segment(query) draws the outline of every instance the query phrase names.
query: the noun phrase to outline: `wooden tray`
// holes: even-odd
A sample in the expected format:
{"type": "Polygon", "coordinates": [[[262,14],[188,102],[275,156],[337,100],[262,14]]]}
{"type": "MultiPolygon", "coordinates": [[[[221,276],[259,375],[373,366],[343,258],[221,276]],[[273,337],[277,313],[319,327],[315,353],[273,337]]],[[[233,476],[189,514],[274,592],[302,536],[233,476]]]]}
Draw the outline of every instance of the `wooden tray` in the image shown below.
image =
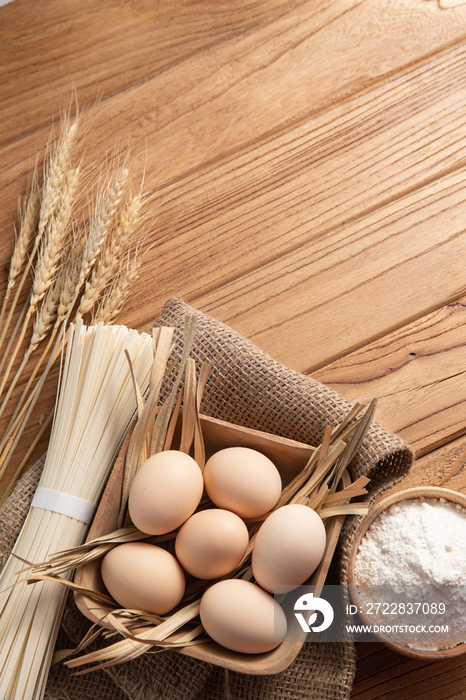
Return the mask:
{"type": "MultiPolygon", "coordinates": [[[[222,448],[232,446],[245,446],[257,449],[271,458],[279,470],[285,485],[302,469],[314,451],[313,447],[284,438],[231,424],[202,415],[201,420],[207,456],[222,448]]],[[[178,652],[188,656],[232,670],[250,674],[276,674],[290,665],[300,650],[306,635],[302,632],[290,631],[284,641],[272,651],[256,655],[242,654],[224,648],[214,642],[183,648],[178,652]]],[[[102,497],[86,542],[115,530],[120,505],[124,460],[129,439],[128,435],[117,459],[102,497]]],[[[324,556],[318,568],[306,583],[317,586],[316,595],[324,584],[345,516],[338,516],[327,520],[327,542],[324,556]]],[[[75,582],[89,589],[107,593],[100,574],[100,559],[78,568],[75,574],[75,582]]],[[[97,603],[84,595],[75,593],[76,604],[83,614],[93,622],[99,622],[111,609],[97,603]]],[[[343,488],[350,484],[349,475],[345,471],[342,481],[343,488]]]]}

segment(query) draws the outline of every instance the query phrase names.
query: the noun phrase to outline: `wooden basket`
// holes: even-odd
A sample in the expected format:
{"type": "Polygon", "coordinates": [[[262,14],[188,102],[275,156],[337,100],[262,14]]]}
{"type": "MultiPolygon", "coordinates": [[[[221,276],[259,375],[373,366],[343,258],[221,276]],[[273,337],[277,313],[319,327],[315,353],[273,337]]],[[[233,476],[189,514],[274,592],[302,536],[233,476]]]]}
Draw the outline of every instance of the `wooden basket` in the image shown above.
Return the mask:
{"type": "MultiPolygon", "coordinates": [[[[284,438],[231,424],[205,416],[200,416],[206,451],[206,458],[220,449],[232,446],[242,446],[254,448],[266,454],[279,469],[284,486],[303,468],[314,451],[313,447],[284,438]]],[[[212,641],[201,645],[182,648],[179,653],[232,670],[250,674],[273,674],[287,668],[297,655],[304,641],[305,633],[290,631],[283,642],[271,652],[257,654],[241,654],[227,649],[212,641]]],[[[120,506],[124,462],[129,435],[120,452],[102,497],[86,541],[105,535],[115,530],[120,506]]],[[[324,584],[345,516],[336,516],[327,520],[327,542],[324,556],[318,568],[306,584],[315,585],[317,594],[324,584]]],[[[91,590],[107,593],[100,574],[101,560],[96,560],[76,569],[75,578],[76,583],[91,590]]],[[[82,594],[75,593],[76,605],[87,618],[98,623],[112,609],[99,604],[82,594]]],[[[351,482],[346,471],[342,479],[341,487],[345,489],[351,482]]]]}
{"type": "MultiPolygon", "coordinates": [[[[423,497],[428,498],[443,498],[466,507],[466,495],[446,488],[433,487],[416,487],[405,489],[390,495],[378,502],[362,522],[349,558],[348,579],[351,600],[358,609],[362,624],[372,626],[373,620],[364,613],[358,593],[355,572],[355,560],[361,543],[369,527],[382,512],[394,504],[403,500],[412,499],[423,497]]],[[[466,643],[460,644],[450,648],[431,651],[425,650],[413,649],[403,644],[396,642],[386,635],[381,633],[374,633],[374,636],[392,650],[404,656],[417,659],[430,660],[441,660],[466,654],[466,643]]]]}

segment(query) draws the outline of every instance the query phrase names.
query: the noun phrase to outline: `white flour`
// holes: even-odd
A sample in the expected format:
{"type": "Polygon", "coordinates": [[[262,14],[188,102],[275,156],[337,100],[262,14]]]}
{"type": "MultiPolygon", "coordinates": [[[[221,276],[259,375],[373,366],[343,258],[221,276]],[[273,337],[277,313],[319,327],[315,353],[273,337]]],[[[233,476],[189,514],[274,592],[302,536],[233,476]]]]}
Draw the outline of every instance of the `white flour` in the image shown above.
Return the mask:
{"type": "Polygon", "coordinates": [[[448,632],[434,631],[421,641],[407,631],[401,634],[388,635],[413,648],[432,649],[447,648],[466,641],[466,508],[441,498],[419,498],[399,502],[380,514],[369,528],[362,542],[355,560],[356,581],[365,586],[358,590],[365,606],[374,600],[374,589],[370,590],[366,586],[388,586],[386,595],[394,613],[388,617],[377,616],[378,624],[391,622],[392,627],[402,620],[403,624],[414,621],[414,616],[401,618],[398,614],[400,602],[406,603],[412,594],[427,610],[436,612],[422,621],[444,626],[448,624],[448,632]],[[438,607],[439,602],[444,605],[440,614],[438,607]]]}

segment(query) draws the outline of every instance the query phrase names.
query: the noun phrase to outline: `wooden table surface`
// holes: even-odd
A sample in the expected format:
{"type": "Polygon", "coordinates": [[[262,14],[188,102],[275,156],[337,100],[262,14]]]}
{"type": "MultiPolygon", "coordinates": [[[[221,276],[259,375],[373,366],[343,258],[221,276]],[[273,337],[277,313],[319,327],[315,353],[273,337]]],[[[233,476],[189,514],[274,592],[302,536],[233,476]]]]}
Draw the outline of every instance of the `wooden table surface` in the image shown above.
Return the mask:
{"type": "MultiPolygon", "coordinates": [[[[4,291],[20,196],[24,194],[36,155],[43,153],[51,130],[73,95],[90,120],[86,159],[102,161],[115,142],[131,143],[133,177],[148,193],[146,250],[137,289],[118,320],[139,330],[148,330],[168,296],[179,296],[230,325],[282,363],[322,381],[353,401],[379,397],[377,420],[412,444],[418,457],[411,474],[398,487],[434,483],[466,492],[466,342],[466,3],[432,0],[165,0],[15,0],[0,8],[0,163],[2,202],[0,210],[0,293],[4,291]]],[[[358,668],[352,700],[441,700],[466,698],[466,662],[464,658],[429,664],[400,657],[377,644],[358,644],[358,668]]],[[[53,406],[53,385],[49,382],[38,407],[38,415],[53,406]]],[[[29,441],[37,429],[37,416],[24,440],[29,441]]]]}

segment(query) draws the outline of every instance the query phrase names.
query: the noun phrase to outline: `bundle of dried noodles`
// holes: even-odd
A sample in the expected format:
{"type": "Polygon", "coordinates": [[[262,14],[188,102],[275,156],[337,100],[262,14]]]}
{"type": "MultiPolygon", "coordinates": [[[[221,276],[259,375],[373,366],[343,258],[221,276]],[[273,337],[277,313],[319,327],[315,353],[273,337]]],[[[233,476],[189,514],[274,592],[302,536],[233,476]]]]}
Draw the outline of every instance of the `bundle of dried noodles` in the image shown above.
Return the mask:
{"type": "Polygon", "coordinates": [[[5,700],[21,700],[42,697],[66,595],[66,588],[44,581],[35,586],[28,586],[17,572],[21,567],[20,561],[42,561],[56,550],[80,545],[119,447],[136,409],[132,376],[144,392],[148,385],[153,356],[151,336],[120,326],[84,326],[80,319],[75,326],[71,324],[61,374],[61,384],[45,466],[30,510],[14,549],[0,577],[0,697],[5,700]],[[126,357],[131,357],[131,369],[126,357]]]}

